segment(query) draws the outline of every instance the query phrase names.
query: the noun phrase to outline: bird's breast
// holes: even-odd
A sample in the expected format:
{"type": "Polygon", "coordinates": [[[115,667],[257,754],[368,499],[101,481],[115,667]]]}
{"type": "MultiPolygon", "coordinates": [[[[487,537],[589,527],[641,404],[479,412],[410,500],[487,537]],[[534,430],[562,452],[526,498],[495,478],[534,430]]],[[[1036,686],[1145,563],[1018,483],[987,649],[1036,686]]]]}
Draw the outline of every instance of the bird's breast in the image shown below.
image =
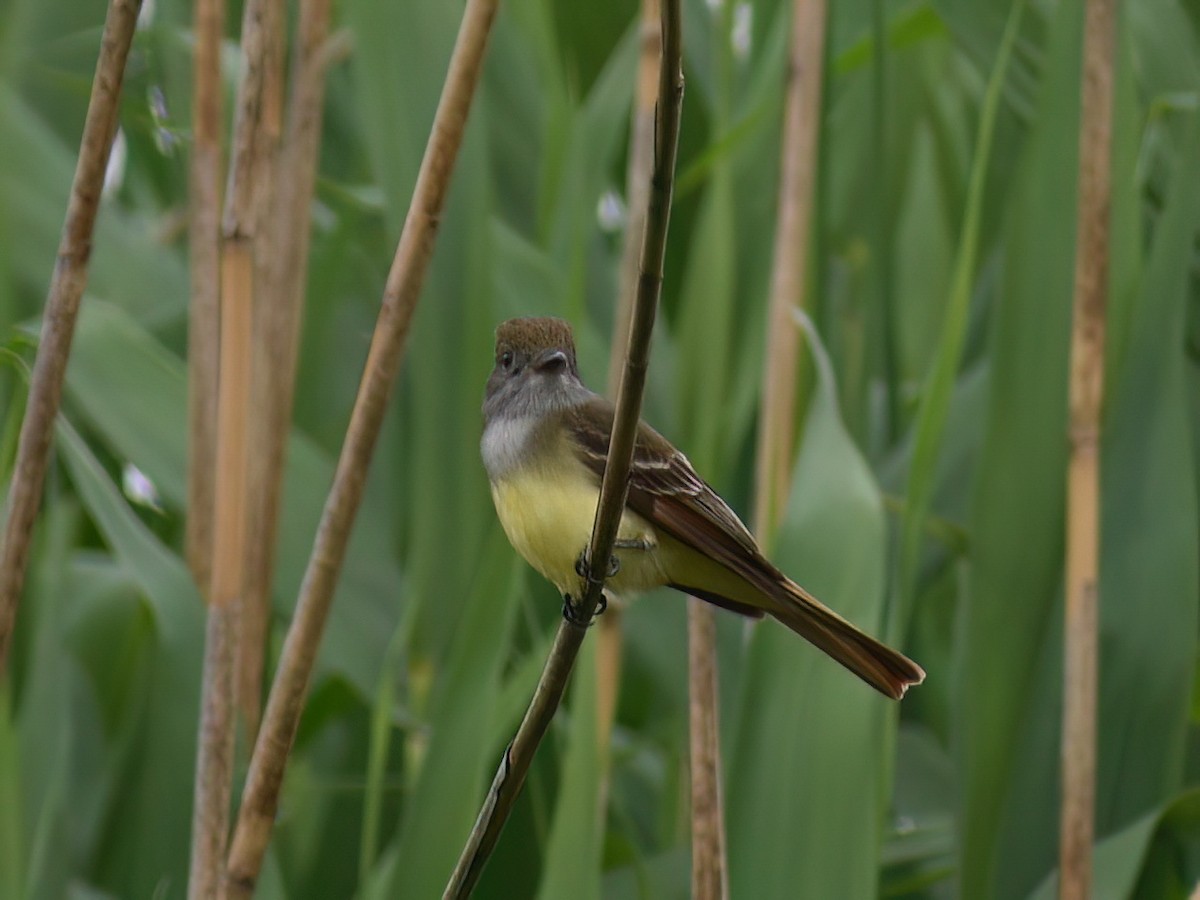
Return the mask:
{"type": "MultiPolygon", "coordinates": [[[[501,524],[514,548],[536,569],[562,592],[576,593],[580,579],[575,570],[576,562],[590,541],[598,497],[598,489],[591,474],[569,465],[541,465],[512,469],[506,476],[492,481],[491,491],[501,524]]],[[[641,591],[664,583],[655,530],[646,520],[626,508],[622,517],[618,539],[645,541],[647,550],[617,550],[621,570],[609,582],[617,593],[641,591]]]]}

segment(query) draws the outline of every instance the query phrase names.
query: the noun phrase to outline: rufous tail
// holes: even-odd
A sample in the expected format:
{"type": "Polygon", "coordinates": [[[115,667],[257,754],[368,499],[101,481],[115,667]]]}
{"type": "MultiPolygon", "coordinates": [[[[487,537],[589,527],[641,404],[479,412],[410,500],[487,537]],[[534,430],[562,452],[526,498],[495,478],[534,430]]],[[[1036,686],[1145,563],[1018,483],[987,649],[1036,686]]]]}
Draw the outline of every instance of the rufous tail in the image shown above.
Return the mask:
{"type": "Polygon", "coordinates": [[[784,580],[773,594],[774,608],[767,610],[772,616],[810,642],[880,692],[894,699],[901,699],[910,685],[921,683],[925,677],[923,669],[908,658],[867,634],[821,603],[792,581],[784,580]]]}

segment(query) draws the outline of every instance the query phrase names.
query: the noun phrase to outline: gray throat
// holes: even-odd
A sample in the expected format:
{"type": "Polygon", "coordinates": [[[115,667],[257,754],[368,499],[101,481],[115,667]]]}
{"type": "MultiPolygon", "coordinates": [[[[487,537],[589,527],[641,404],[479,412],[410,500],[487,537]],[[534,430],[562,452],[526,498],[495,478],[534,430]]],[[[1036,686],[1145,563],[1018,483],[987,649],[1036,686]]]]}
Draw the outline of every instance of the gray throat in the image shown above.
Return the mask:
{"type": "Polygon", "coordinates": [[[536,459],[542,430],[548,418],[586,402],[595,395],[576,378],[570,375],[556,379],[531,382],[511,381],[503,384],[486,398],[484,404],[484,429],[481,440],[481,455],[491,482],[501,480],[536,459]]]}
{"type": "Polygon", "coordinates": [[[519,469],[529,456],[539,421],[535,416],[527,414],[515,416],[503,415],[493,417],[485,426],[481,441],[481,455],[490,480],[494,482],[501,480],[519,469]]]}

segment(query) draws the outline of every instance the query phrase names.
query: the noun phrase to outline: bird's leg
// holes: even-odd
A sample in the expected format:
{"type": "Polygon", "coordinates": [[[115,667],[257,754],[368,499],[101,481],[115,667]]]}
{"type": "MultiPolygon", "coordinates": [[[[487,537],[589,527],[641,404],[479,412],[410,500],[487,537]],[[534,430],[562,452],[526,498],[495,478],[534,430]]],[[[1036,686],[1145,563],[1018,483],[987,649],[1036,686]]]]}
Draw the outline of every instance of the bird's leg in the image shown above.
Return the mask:
{"type": "Polygon", "coordinates": [[[653,544],[647,540],[641,539],[619,539],[614,542],[614,549],[647,551],[653,548],[653,544]]]}

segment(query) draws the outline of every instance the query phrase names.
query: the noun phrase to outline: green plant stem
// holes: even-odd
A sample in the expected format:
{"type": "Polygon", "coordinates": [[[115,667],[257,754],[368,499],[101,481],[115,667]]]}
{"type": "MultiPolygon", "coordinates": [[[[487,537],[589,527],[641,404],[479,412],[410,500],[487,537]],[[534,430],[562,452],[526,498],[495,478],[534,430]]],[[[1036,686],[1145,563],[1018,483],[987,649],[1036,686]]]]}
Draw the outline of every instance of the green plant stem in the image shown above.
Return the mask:
{"type": "Polygon", "coordinates": [[[986,89],[979,120],[973,161],[969,179],[963,228],[958,248],[946,313],[935,359],[928,376],[915,423],[915,439],[906,497],[906,514],[901,527],[898,590],[900,602],[889,609],[886,633],[896,640],[901,637],[915,590],[921,540],[932,497],[934,474],[949,411],[949,405],[964,342],[982,218],[985,181],[1000,98],[1024,7],[1024,0],[1015,0],[986,89]]]}
{"type": "MultiPolygon", "coordinates": [[[[883,376],[886,404],[886,437],[888,446],[894,445],[900,433],[900,380],[897,353],[898,332],[893,284],[892,248],[886,211],[890,194],[889,161],[886,157],[878,164],[875,183],[881,213],[873,217],[870,239],[872,257],[875,264],[880,320],[883,376]]],[[[871,119],[871,137],[875,147],[887,147],[888,123],[887,80],[887,50],[888,34],[884,14],[884,0],[872,0],[871,9],[872,48],[871,119]]]]}
{"type": "MultiPolygon", "coordinates": [[[[577,606],[579,621],[590,621],[599,603],[625,499],[649,358],[650,340],[661,290],[683,91],[680,0],[666,0],[663,5],[662,44],[653,167],[647,199],[647,213],[638,284],[610,445],[588,553],[589,567],[577,606]]],[[[444,898],[464,898],[470,895],[518,797],[536,751],[560,703],[587,629],[564,620],[560,625],[530,705],[512,742],[508,745],[475,824],[444,892],[444,898]]]]}

